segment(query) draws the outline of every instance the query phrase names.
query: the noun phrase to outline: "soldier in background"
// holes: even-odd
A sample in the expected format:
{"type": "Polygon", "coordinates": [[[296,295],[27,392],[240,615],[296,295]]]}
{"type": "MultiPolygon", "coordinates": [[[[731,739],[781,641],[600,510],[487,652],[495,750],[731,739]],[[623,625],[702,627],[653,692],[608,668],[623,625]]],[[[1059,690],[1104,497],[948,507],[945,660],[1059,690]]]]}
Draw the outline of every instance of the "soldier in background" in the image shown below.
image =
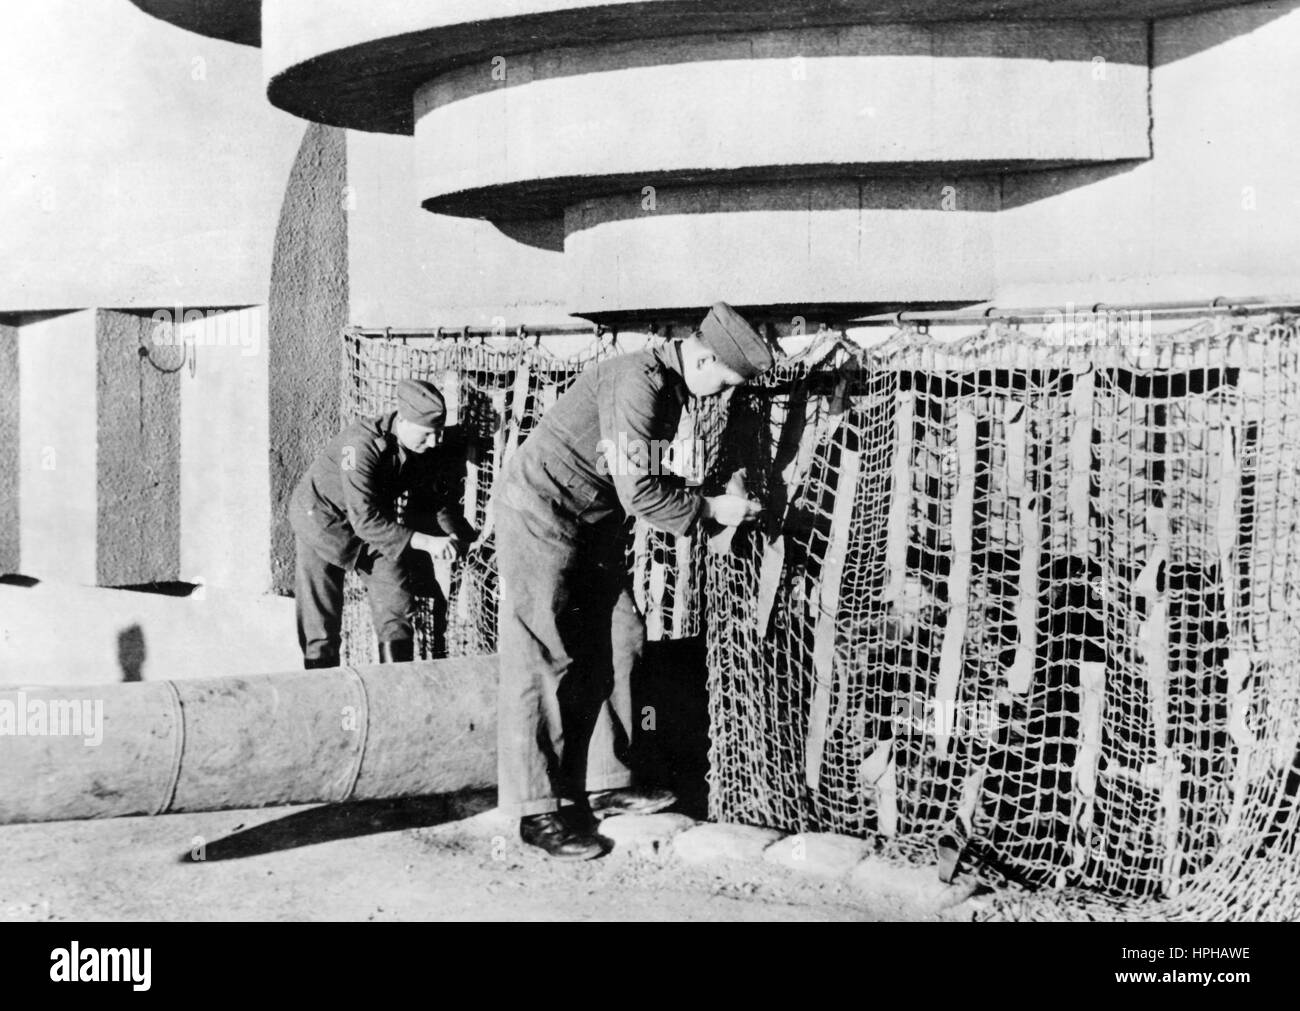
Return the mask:
{"type": "Polygon", "coordinates": [[[448,469],[437,451],[443,440],[445,405],[440,392],[427,382],[403,378],[396,387],[397,410],[351,423],[329,443],[299,482],[290,504],[290,521],[296,535],[295,594],[299,642],[307,669],[339,666],[345,571],[356,570],[366,587],[382,663],[413,660],[412,604],[416,589],[432,580],[430,560],[458,557],[476,536],[461,512],[459,492],[445,479],[448,469]],[[399,521],[397,501],[405,493],[408,500],[399,521]],[[437,534],[420,530],[420,526],[437,527],[437,534]]]}

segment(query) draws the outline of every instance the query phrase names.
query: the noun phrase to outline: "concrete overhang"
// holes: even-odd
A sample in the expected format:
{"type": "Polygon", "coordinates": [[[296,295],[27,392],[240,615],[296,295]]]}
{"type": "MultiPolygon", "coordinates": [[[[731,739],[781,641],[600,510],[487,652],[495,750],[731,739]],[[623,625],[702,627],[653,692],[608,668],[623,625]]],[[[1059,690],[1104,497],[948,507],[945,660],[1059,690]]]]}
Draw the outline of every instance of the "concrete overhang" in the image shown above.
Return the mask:
{"type": "Polygon", "coordinates": [[[578,199],[680,185],[742,186],[780,180],[899,176],[911,178],[1002,173],[1150,157],[1148,31],[1139,21],[986,22],[800,29],[648,40],[595,47],[567,47],[503,59],[501,74],[487,74],[482,65],[449,72],[419,87],[414,98],[419,196],[430,211],[496,220],[555,217],[578,199]]]}
{"type": "Polygon", "coordinates": [[[786,0],[370,0],[280,0],[263,11],[258,0],[131,0],[141,9],[194,32],[263,47],[269,100],[278,107],[308,120],[364,131],[410,134],[414,127],[412,97],[420,85],[451,70],[500,57],[564,46],[595,45],[658,37],[825,26],[945,21],[1142,19],[1161,18],[1236,6],[1224,0],[839,0],[811,0],[794,6],[786,0]]]}
{"type": "Polygon", "coordinates": [[[131,0],[137,7],[156,18],[204,36],[254,47],[261,45],[261,0],[131,0]]]}

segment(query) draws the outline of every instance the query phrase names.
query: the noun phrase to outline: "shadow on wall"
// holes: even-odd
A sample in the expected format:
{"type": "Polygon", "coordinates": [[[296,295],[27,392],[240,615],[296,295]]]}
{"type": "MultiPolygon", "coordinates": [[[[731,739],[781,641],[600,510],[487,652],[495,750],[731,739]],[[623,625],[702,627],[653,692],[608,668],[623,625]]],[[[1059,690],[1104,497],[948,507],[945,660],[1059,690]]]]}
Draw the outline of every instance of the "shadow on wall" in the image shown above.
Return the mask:
{"type": "Polygon", "coordinates": [[[1285,2],[1252,3],[1175,19],[1163,19],[1155,23],[1156,43],[1152,55],[1152,67],[1158,68],[1197,54],[1259,29],[1300,9],[1300,0],[1285,2]]]}
{"type": "Polygon", "coordinates": [[[546,211],[536,216],[531,214],[526,217],[512,220],[504,219],[490,222],[502,234],[522,244],[545,250],[556,252],[564,252],[564,222],[561,216],[546,216],[546,211]]]}
{"type": "Polygon", "coordinates": [[[120,631],[117,637],[118,662],[122,672],[122,681],[129,683],[142,681],[142,673],[147,653],[143,630],[139,624],[133,624],[120,631]]]}
{"type": "Polygon", "coordinates": [[[1013,172],[1004,174],[1000,199],[1001,209],[1010,210],[1052,198],[1074,189],[1081,189],[1129,172],[1147,163],[1143,158],[1097,165],[1075,166],[1028,172],[1013,172]]]}

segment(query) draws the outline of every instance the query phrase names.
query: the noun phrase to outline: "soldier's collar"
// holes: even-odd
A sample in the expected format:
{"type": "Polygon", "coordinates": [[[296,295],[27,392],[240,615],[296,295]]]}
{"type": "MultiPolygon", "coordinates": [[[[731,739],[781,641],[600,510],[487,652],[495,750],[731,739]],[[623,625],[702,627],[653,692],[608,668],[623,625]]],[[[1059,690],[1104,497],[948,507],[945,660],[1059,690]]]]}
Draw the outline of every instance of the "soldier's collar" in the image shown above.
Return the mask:
{"type": "Polygon", "coordinates": [[[671,385],[679,400],[685,404],[687,395],[684,378],[684,364],[681,354],[682,341],[678,340],[669,340],[653,349],[654,358],[671,374],[673,381],[671,385]]]}
{"type": "Polygon", "coordinates": [[[401,454],[402,448],[393,430],[395,426],[397,411],[393,410],[374,419],[375,428],[378,434],[376,441],[376,446],[381,452],[389,448],[394,448],[401,454]]]}

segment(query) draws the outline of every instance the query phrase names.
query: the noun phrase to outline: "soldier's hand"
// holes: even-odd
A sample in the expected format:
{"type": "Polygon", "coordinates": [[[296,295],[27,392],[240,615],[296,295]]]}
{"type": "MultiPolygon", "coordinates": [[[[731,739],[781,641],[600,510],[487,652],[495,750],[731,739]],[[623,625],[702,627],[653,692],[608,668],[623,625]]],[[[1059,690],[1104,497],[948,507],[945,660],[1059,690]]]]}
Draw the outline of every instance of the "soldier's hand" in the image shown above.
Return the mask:
{"type": "Polygon", "coordinates": [[[412,538],[411,544],[415,549],[423,551],[433,560],[452,560],[458,557],[458,550],[454,538],[417,533],[412,538]]]}
{"type": "Polygon", "coordinates": [[[459,555],[456,539],[450,537],[435,537],[436,547],[430,551],[430,557],[436,560],[455,560],[459,555]]]}
{"type": "Polygon", "coordinates": [[[724,526],[735,527],[758,516],[763,511],[760,503],[742,496],[725,494],[705,498],[707,517],[724,526]]]}

